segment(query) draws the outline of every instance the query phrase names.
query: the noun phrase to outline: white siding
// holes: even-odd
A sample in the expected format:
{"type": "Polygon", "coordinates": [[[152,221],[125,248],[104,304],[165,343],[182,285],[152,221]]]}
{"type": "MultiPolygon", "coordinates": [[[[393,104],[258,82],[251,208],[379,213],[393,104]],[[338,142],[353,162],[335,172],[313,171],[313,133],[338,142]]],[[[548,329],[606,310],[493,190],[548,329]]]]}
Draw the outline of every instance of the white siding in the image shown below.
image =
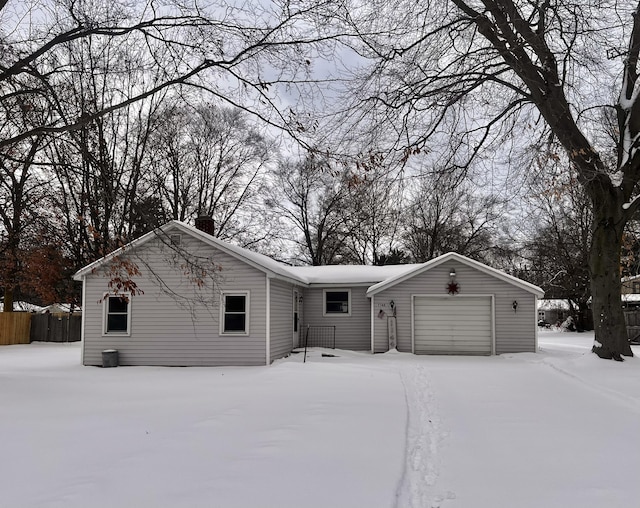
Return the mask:
{"type": "MultiPolygon", "coordinates": [[[[455,269],[460,295],[493,295],[495,315],[495,354],[510,352],[535,352],[535,296],[527,291],[457,261],[451,260],[389,288],[375,295],[375,306],[392,301],[396,304],[398,347],[398,351],[411,352],[411,296],[422,294],[447,296],[447,285],[450,279],[449,275],[451,268],[455,269]],[[519,303],[516,313],[511,307],[514,300],[519,303]]],[[[387,326],[386,319],[374,318],[374,352],[388,351],[387,326]]]]}
{"type": "Polygon", "coordinates": [[[118,349],[121,365],[165,365],[169,366],[224,365],[264,365],[266,361],[265,305],[266,295],[266,274],[194,238],[182,235],[182,248],[205,259],[209,258],[220,268],[215,289],[210,283],[200,288],[184,274],[184,263],[173,249],[156,240],[150,241],[128,256],[139,266],[142,275],[134,279],[144,293],[131,298],[131,336],[102,335],[103,305],[99,302],[107,290],[108,280],[100,270],[86,276],[84,302],[84,365],[101,365],[101,352],[105,349],[118,349]],[[249,335],[220,335],[220,295],[221,291],[250,291],[249,335]]]}
{"type": "Polygon", "coordinates": [[[291,352],[293,347],[293,287],[291,284],[277,280],[271,280],[271,296],[270,300],[271,308],[271,352],[270,357],[271,361],[285,356],[291,352]]]}
{"type": "MultiPolygon", "coordinates": [[[[324,288],[338,291],[349,289],[351,298],[351,315],[323,315],[324,303],[323,288],[305,288],[303,295],[303,335],[307,326],[336,326],[336,348],[341,349],[371,351],[371,335],[370,302],[366,294],[367,287],[333,288],[324,288]]],[[[301,338],[303,346],[304,334],[301,338]]]]}

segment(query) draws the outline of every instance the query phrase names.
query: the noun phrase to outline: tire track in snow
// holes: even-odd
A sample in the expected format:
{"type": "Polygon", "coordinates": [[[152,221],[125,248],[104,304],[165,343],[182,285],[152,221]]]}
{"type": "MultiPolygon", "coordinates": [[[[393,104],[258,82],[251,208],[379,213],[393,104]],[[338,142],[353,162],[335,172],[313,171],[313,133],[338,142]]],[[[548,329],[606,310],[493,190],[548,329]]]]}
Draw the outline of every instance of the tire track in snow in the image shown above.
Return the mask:
{"type": "Polygon", "coordinates": [[[405,437],[405,462],[402,475],[397,488],[395,508],[439,508],[448,500],[455,499],[455,494],[450,492],[442,496],[434,491],[439,474],[440,461],[439,450],[445,434],[441,431],[439,415],[426,368],[417,362],[409,364],[399,364],[400,376],[404,388],[407,410],[405,437]]]}

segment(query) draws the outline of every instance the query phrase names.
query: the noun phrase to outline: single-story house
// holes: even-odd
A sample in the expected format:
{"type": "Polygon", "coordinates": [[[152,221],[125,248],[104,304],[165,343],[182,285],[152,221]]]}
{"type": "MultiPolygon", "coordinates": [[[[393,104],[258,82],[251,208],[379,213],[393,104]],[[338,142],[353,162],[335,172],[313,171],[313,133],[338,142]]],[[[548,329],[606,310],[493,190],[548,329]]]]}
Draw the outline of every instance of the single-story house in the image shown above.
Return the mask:
{"type": "Polygon", "coordinates": [[[196,228],[179,221],[171,222],[76,272],[74,279],[83,283],[82,344],[83,365],[101,365],[101,352],[116,348],[121,365],[173,365],[178,366],[267,365],[303,345],[309,331],[319,327],[331,329],[335,348],[380,353],[396,346],[399,351],[420,354],[463,354],[486,355],[516,352],[534,352],[537,348],[536,303],[543,294],[542,289],[473,260],[451,252],[423,264],[384,266],[344,266],[290,267],[271,258],[222,241],[207,233],[207,218],[198,219],[196,228]]]}

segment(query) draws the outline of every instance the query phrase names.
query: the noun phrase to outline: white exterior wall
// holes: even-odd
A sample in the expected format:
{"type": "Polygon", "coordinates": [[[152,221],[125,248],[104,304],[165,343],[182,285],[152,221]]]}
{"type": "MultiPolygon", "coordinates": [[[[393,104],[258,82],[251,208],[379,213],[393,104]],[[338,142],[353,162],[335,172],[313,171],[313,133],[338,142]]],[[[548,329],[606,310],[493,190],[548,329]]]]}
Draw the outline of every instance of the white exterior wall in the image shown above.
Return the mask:
{"type": "Polygon", "coordinates": [[[301,341],[304,341],[304,335],[307,326],[336,326],[336,348],[341,349],[365,351],[371,351],[371,334],[370,303],[366,293],[367,287],[330,287],[324,288],[314,287],[305,289],[303,295],[303,327],[301,341]],[[339,291],[350,290],[351,294],[351,316],[333,314],[323,316],[324,302],[323,289],[339,291]]]}
{"type": "Polygon", "coordinates": [[[144,294],[133,296],[130,301],[131,321],[130,336],[103,335],[103,304],[99,302],[107,290],[108,279],[102,275],[102,269],[86,276],[85,289],[83,360],[84,365],[102,365],[101,352],[106,349],[118,349],[121,365],[211,366],[234,365],[264,365],[266,361],[266,274],[190,236],[182,234],[182,248],[193,254],[210,258],[223,269],[219,273],[218,287],[204,287],[200,289],[184,275],[180,260],[172,261],[177,255],[174,250],[156,240],[150,240],[130,256],[143,274],[134,279],[144,294]],[[221,290],[250,291],[249,335],[220,335],[220,294],[221,290]],[[153,271],[169,289],[185,299],[181,302],[160,289],[153,271]]]}
{"type": "Polygon", "coordinates": [[[374,352],[383,352],[388,351],[387,320],[375,317],[381,304],[386,304],[385,313],[389,306],[389,302],[393,300],[396,306],[397,326],[397,347],[399,351],[412,352],[411,307],[411,295],[447,295],[447,285],[450,280],[449,272],[453,268],[456,272],[455,279],[460,288],[459,295],[494,295],[495,335],[495,353],[520,352],[534,352],[536,348],[536,320],[535,295],[504,281],[454,260],[450,260],[410,279],[401,282],[375,295],[373,304],[374,352]],[[517,312],[513,311],[512,304],[514,300],[518,302],[517,312]]]}

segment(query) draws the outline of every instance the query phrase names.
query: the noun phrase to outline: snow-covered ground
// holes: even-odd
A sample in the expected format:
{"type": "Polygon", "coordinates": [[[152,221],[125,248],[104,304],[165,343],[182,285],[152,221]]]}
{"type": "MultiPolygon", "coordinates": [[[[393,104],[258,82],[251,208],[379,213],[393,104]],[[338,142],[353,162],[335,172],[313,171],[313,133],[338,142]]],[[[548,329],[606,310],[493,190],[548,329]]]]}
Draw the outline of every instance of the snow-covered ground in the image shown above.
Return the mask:
{"type": "Polygon", "coordinates": [[[640,506],[640,357],[621,363],[599,360],[589,352],[593,334],[540,332],[540,353],[485,357],[420,357],[398,353],[374,355],[332,350],[337,357],[322,356],[322,350],[312,351],[305,365],[299,353],[268,367],[234,368],[99,368],[79,366],[79,344],[38,344],[0,347],[0,507],[160,507],[283,508],[290,507],[525,508],[532,507],[629,508],[640,506]]]}

